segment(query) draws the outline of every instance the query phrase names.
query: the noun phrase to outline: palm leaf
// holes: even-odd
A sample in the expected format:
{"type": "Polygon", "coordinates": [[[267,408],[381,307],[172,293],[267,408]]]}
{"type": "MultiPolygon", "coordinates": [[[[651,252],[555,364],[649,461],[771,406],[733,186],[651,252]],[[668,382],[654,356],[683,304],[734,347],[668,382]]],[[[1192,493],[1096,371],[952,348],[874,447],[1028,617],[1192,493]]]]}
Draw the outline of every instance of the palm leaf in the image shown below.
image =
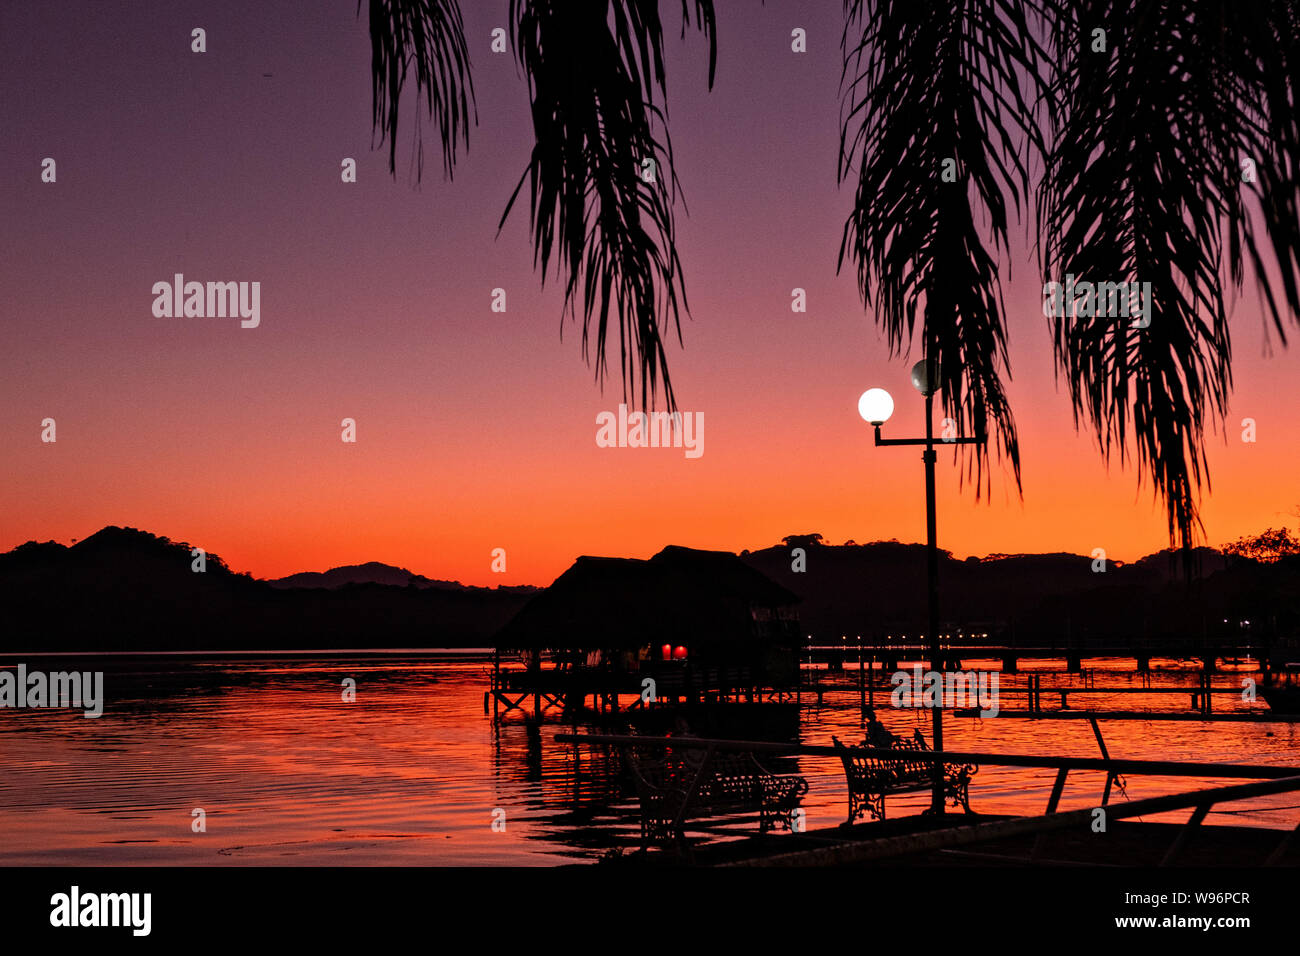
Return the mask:
{"type": "MultiPolygon", "coordinates": [[[[1039,140],[1035,123],[1036,79],[1044,54],[1029,25],[1038,8],[1025,0],[846,0],[840,178],[845,179],[854,160],[858,166],[855,207],[844,229],[839,263],[854,262],[861,297],[886,335],[892,355],[905,350],[919,333],[922,354],[938,364],[942,408],[956,422],[958,435],[995,433],[1020,487],[1019,440],[1001,377],[1009,374],[1001,284],[996,254],[1007,247],[1008,198],[1017,210],[1028,191],[1028,159],[1039,140]],[[944,160],[956,161],[957,182],[941,182],[944,160]],[[987,219],[987,234],[975,223],[987,219]]],[[[988,454],[987,445],[972,445],[967,467],[979,490],[988,454]]]]}
{"type": "MultiPolygon", "coordinates": [[[[458,138],[468,147],[468,130],[473,92],[468,53],[460,10],[456,0],[369,0],[369,22],[372,53],[372,123],[379,132],[379,144],[389,143],[389,171],[395,175],[399,108],[410,65],[414,63],[417,94],[423,93],[427,113],[437,124],[441,143],[444,173],[450,179],[454,168],[458,138]]],[[[423,174],[423,139],[419,131],[420,113],[416,110],[416,180],[423,174]]]]}
{"type": "MultiPolygon", "coordinates": [[[[663,330],[671,327],[681,342],[680,311],[689,310],[676,246],[673,208],[679,187],[665,120],[663,38],[657,0],[511,0],[511,19],[516,25],[516,51],[528,81],[535,141],[530,161],[501,218],[502,226],[526,185],[536,261],[544,278],[552,261],[565,289],[562,319],[582,313],[584,358],[595,359],[596,379],[603,385],[607,373],[606,346],[616,321],[624,395],[649,406],[662,388],[669,409],[676,407],[667,364],[663,330]],[[654,162],[654,182],[644,175],[646,160],[654,162]]],[[[694,0],[695,23],[710,39],[709,81],[711,86],[717,58],[712,0],[694,0]]],[[[682,0],[683,35],[691,13],[689,0],[682,0]]]]}
{"type": "Polygon", "coordinates": [[[1236,79],[1231,89],[1233,109],[1241,114],[1240,156],[1254,160],[1258,183],[1243,186],[1245,208],[1235,207],[1229,226],[1229,261],[1235,285],[1243,283],[1243,260],[1248,261],[1279,336],[1286,344],[1285,312],[1292,321],[1300,321],[1300,118],[1296,106],[1300,101],[1300,3],[1295,0],[1262,0],[1257,4],[1221,3],[1207,13],[1217,17],[1209,26],[1219,25],[1219,53],[1236,79]],[[1276,290],[1269,266],[1282,286],[1276,290]]]}
{"type": "Polygon", "coordinates": [[[1280,19],[1294,16],[1294,3],[1206,2],[1195,6],[1168,0],[1089,0],[1064,7],[1055,27],[1061,56],[1053,112],[1061,122],[1040,191],[1045,277],[1058,282],[1068,273],[1096,282],[1151,282],[1151,315],[1148,329],[1114,317],[1081,315],[1073,308],[1053,320],[1056,359],[1070,389],[1075,415],[1093,426],[1104,456],[1126,459],[1130,437],[1135,445],[1140,481],[1149,478],[1166,506],[1170,540],[1189,548],[1202,529],[1197,508],[1201,486],[1210,487],[1204,449],[1205,419],[1222,420],[1231,386],[1227,294],[1242,283],[1246,261],[1259,279],[1279,332],[1283,331],[1281,309],[1266,276],[1260,219],[1281,269],[1285,307],[1296,316],[1299,237],[1294,172],[1300,152],[1293,113],[1281,106],[1294,92],[1294,41],[1280,32],[1280,19]],[[1241,157],[1255,158],[1260,187],[1242,186],[1241,157]],[[1092,53],[1089,36],[1095,27],[1107,30],[1108,53],[1092,53]]]}

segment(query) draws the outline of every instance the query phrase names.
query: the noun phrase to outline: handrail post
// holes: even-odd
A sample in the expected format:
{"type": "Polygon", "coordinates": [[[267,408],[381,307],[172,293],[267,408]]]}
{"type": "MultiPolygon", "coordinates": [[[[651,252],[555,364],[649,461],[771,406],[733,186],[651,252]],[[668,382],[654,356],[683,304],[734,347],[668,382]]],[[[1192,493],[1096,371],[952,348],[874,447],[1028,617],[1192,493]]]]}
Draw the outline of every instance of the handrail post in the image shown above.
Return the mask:
{"type": "MultiPolygon", "coordinates": [[[[1090,715],[1089,720],[1103,758],[1109,761],[1109,754],[1096,718],[1090,715]]],[[[1103,807],[1107,805],[1116,774],[1113,770],[1108,769],[1101,805],[1103,807]]]]}
{"type": "Polygon", "coordinates": [[[1047,816],[1055,813],[1063,792],[1065,782],[1069,771],[1067,767],[1062,767],[1058,771],[1046,811],[1047,816]]]}

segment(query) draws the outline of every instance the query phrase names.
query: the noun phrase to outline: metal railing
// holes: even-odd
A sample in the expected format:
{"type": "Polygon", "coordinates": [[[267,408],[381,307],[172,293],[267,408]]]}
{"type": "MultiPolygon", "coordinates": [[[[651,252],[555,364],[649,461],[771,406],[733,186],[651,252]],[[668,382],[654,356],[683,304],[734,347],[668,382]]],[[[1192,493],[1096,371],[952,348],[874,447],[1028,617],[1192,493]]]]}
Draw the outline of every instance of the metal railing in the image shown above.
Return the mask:
{"type": "MultiPolygon", "coordinates": [[[[766,857],[751,865],[836,865],[917,853],[1091,824],[1095,808],[1056,812],[1070,771],[1098,771],[1106,773],[1106,784],[1101,803],[1110,818],[1117,819],[1190,808],[1194,811],[1160,864],[1172,864],[1185,845],[1187,838],[1217,803],[1300,790],[1300,767],[1110,758],[1097,732],[1103,757],[1065,757],[949,751],[909,751],[902,753],[888,749],[865,747],[851,748],[854,754],[894,761],[956,763],[1058,770],[1046,811],[1042,816],[1020,817],[926,832],[881,838],[766,857]],[[1138,775],[1248,779],[1255,782],[1154,797],[1112,805],[1108,803],[1112,785],[1119,776],[1138,775]]],[[[718,750],[841,759],[841,751],[833,746],[725,739],[623,735],[556,734],[557,743],[718,750]]],[[[1300,829],[1300,825],[1287,832],[1264,865],[1279,864],[1300,829]]]]}

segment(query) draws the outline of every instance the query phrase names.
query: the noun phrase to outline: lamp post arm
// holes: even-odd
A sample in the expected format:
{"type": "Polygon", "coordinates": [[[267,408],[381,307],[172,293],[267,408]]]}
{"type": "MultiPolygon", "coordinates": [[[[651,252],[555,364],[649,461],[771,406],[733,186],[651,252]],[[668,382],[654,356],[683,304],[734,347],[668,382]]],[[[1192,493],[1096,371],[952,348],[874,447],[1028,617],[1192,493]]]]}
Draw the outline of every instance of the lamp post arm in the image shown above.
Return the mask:
{"type": "Polygon", "coordinates": [[[878,446],[891,445],[923,445],[932,444],[936,447],[951,445],[982,444],[986,443],[986,435],[981,435],[974,437],[952,438],[941,438],[937,440],[920,438],[916,439],[886,439],[881,437],[880,426],[875,426],[875,439],[874,444],[878,446]]]}

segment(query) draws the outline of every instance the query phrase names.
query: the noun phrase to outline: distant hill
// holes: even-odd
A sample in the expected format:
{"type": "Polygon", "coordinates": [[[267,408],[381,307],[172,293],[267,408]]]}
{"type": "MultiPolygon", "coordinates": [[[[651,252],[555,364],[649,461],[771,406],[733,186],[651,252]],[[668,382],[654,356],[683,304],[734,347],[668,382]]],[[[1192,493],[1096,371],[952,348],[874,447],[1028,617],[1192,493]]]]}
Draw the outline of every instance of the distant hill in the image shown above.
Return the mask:
{"type": "MultiPolygon", "coordinates": [[[[193,572],[191,545],[131,528],[109,526],[70,547],[54,542],[29,542],[0,555],[0,651],[293,649],[491,646],[494,637],[538,589],[527,587],[481,588],[427,578],[402,568],[374,562],[264,581],[232,570],[217,554],[207,553],[204,573],[193,572]]],[[[1025,644],[1068,636],[1078,644],[1188,635],[1212,636],[1236,628],[1293,636],[1300,625],[1300,555],[1265,564],[1199,548],[1199,576],[1187,583],[1176,552],[1159,552],[1128,564],[1109,562],[1104,573],[1094,572],[1091,556],[1071,554],[999,555],[961,560],[940,552],[941,619],[945,630],[988,631],[995,640],[1025,644]]],[[[791,537],[785,544],[739,555],[745,563],[800,597],[800,632],[827,641],[920,632],[926,621],[926,547],[894,541],[831,546],[807,536],[791,537]],[[795,570],[794,546],[804,548],[803,570],[795,570]]]]}
{"type": "Polygon", "coordinates": [[[131,528],[107,527],[70,547],[53,542],[28,542],[0,556],[0,606],[7,621],[0,635],[0,651],[74,650],[181,650],[486,646],[492,634],[522,606],[534,589],[411,585],[412,574],[402,587],[368,580],[316,587],[284,587],[233,572],[218,555],[207,553],[205,572],[194,572],[191,545],[131,528]]]}
{"type": "MultiPolygon", "coordinates": [[[[1067,636],[1080,643],[1193,635],[1212,636],[1247,619],[1253,628],[1271,628],[1275,619],[1281,633],[1294,632],[1300,617],[1300,559],[1294,558],[1267,565],[1249,561],[1228,562],[1220,552],[1202,547],[1194,552],[1200,568],[1191,583],[1182,575],[1181,556],[1177,551],[1162,551],[1131,563],[1107,562],[1105,572],[1095,572],[1091,556],[1064,553],[989,556],[959,560],[942,550],[939,559],[940,617],[944,631],[986,631],[998,640],[1025,644],[1067,636]]],[[[800,536],[784,545],[741,554],[744,561],[803,598],[798,610],[803,633],[825,640],[919,633],[927,626],[926,546],[893,541],[833,546],[800,536]],[[804,570],[796,570],[792,547],[805,549],[804,570]]]]}
{"type": "Polygon", "coordinates": [[[465,590],[465,586],[457,581],[447,581],[430,579],[403,568],[376,562],[368,562],[361,565],[351,565],[336,567],[323,572],[301,572],[277,579],[271,579],[266,582],[275,588],[335,588],[350,584],[372,583],[398,587],[434,587],[455,590],[465,590]]]}

